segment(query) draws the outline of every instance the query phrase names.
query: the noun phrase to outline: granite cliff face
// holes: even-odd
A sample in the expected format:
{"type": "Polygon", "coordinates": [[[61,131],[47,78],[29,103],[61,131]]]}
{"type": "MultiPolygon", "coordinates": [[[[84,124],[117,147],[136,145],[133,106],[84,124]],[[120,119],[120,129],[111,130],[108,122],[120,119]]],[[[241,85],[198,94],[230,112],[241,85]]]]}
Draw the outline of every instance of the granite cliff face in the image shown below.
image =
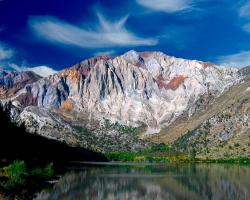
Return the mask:
{"type": "Polygon", "coordinates": [[[41,78],[40,76],[34,73],[29,71],[23,72],[10,72],[0,71],[0,99],[6,99],[10,98],[15,95],[18,91],[24,88],[26,84],[30,84],[35,82],[41,78]]]}
{"type": "MultiPolygon", "coordinates": [[[[86,60],[67,69],[63,70],[56,74],[45,78],[40,78],[35,75],[27,80],[24,78],[21,85],[17,80],[18,87],[7,83],[7,89],[3,87],[5,96],[1,95],[2,102],[12,101],[14,108],[12,114],[13,119],[19,123],[23,122],[34,131],[38,132],[49,137],[55,137],[55,135],[47,135],[49,129],[53,127],[55,131],[58,130],[58,138],[66,138],[59,135],[66,132],[67,137],[77,136],[73,139],[68,139],[67,142],[73,140],[77,141],[79,135],[75,126],[91,129],[96,131],[100,129],[103,119],[108,119],[112,123],[119,123],[127,126],[142,127],[141,136],[152,134],[159,132],[161,128],[169,126],[179,118],[184,116],[188,119],[195,114],[201,112],[206,109],[208,105],[232,86],[239,83],[242,79],[242,76],[237,69],[226,68],[210,63],[193,60],[187,60],[168,56],[160,52],[148,52],[140,53],[133,51],[129,51],[123,55],[115,57],[100,56],[86,60]]],[[[0,79],[0,85],[3,85],[3,79],[0,79]]],[[[119,131],[109,136],[118,134],[119,131]]],[[[96,136],[101,134],[97,131],[96,136]]],[[[11,76],[7,74],[3,76],[11,76]]]]}

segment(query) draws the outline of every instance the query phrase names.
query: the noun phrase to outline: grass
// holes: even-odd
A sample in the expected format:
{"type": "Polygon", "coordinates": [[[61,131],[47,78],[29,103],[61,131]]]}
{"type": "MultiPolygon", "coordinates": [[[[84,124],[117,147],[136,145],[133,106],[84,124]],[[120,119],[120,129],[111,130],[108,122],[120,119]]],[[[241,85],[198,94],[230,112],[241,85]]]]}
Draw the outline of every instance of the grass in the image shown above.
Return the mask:
{"type": "Polygon", "coordinates": [[[176,151],[165,144],[156,144],[151,146],[151,148],[148,148],[142,151],[138,152],[123,151],[109,152],[105,154],[108,160],[112,161],[131,162],[179,162],[190,163],[194,162],[207,163],[217,163],[246,164],[250,164],[250,158],[245,157],[223,158],[198,158],[196,154],[196,150],[192,149],[189,153],[181,153],[176,151]]]}
{"type": "Polygon", "coordinates": [[[14,161],[13,164],[3,168],[2,176],[6,178],[6,179],[7,180],[2,183],[2,187],[5,189],[12,189],[18,187],[23,186],[27,184],[28,171],[26,165],[24,161],[14,161]]]}
{"type": "Polygon", "coordinates": [[[191,156],[183,155],[179,154],[171,149],[170,149],[168,145],[164,144],[155,144],[148,148],[147,148],[142,151],[137,152],[123,151],[109,152],[105,154],[108,160],[112,161],[133,162],[167,162],[176,161],[187,162],[191,160],[191,156]]]}
{"type": "Polygon", "coordinates": [[[152,155],[144,154],[140,152],[111,152],[105,154],[107,158],[111,161],[132,162],[181,162],[190,163],[194,162],[201,163],[219,163],[240,164],[250,164],[250,158],[241,157],[231,158],[203,158],[197,158],[193,156],[191,155],[193,154],[187,155],[160,155],[162,156],[156,155],[152,155]]]}
{"type": "Polygon", "coordinates": [[[149,154],[142,152],[111,152],[105,154],[109,160],[113,161],[132,162],[191,162],[192,160],[193,159],[189,156],[185,155],[170,155],[164,154],[166,155],[149,154]]]}
{"type": "Polygon", "coordinates": [[[54,171],[54,167],[53,163],[50,163],[44,167],[33,167],[35,168],[28,167],[24,161],[15,160],[14,162],[0,169],[0,192],[6,193],[9,194],[15,194],[19,196],[24,196],[26,200],[27,199],[31,199],[34,192],[47,185],[46,181],[50,179],[54,176],[55,172],[54,171]]]}

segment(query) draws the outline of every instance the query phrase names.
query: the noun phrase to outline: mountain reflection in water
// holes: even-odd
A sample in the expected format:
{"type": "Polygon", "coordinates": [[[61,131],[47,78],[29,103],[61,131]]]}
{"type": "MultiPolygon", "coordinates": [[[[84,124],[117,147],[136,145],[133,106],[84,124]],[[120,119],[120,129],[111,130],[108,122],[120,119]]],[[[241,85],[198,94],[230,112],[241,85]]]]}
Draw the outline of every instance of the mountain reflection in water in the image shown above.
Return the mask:
{"type": "Polygon", "coordinates": [[[116,166],[112,165],[106,166],[85,166],[78,170],[74,170],[61,177],[58,182],[51,191],[43,191],[37,195],[36,200],[202,200],[250,200],[250,166],[211,164],[194,164],[196,165],[180,164],[178,165],[170,164],[168,165],[150,165],[116,166]]]}

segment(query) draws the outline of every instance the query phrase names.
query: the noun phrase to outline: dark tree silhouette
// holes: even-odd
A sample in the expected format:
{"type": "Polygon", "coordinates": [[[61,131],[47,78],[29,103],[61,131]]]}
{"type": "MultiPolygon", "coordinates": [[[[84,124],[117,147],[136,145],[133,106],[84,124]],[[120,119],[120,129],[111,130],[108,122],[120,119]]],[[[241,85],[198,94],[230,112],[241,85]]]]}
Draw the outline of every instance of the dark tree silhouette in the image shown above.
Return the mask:
{"type": "Polygon", "coordinates": [[[106,158],[102,154],[93,152],[88,150],[84,148],[72,147],[57,141],[48,139],[38,135],[28,133],[23,125],[19,127],[10,120],[10,113],[11,103],[6,108],[0,107],[0,160],[4,159],[10,161],[18,159],[22,160],[26,160],[28,162],[38,163],[41,162],[50,162],[59,163],[71,161],[106,161],[106,158]]]}

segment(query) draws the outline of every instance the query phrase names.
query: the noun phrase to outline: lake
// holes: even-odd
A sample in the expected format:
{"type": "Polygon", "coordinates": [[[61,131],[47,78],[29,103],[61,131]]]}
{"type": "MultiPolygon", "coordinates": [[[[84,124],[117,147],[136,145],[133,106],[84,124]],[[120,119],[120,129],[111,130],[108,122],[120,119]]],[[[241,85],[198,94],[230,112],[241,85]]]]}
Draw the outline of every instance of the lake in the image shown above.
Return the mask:
{"type": "Polygon", "coordinates": [[[93,164],[85,164],[85,165],[72,168],[65,175],[64,174],[54,186],[52,190],[44,191],[38,194],[36,200],[207,200],[250,200],[250,166],[233,164],[156,164],[152,165],[138,164],[125,165],[125,164],[116,165],[108,164],[99,165],[93,164]]]}

